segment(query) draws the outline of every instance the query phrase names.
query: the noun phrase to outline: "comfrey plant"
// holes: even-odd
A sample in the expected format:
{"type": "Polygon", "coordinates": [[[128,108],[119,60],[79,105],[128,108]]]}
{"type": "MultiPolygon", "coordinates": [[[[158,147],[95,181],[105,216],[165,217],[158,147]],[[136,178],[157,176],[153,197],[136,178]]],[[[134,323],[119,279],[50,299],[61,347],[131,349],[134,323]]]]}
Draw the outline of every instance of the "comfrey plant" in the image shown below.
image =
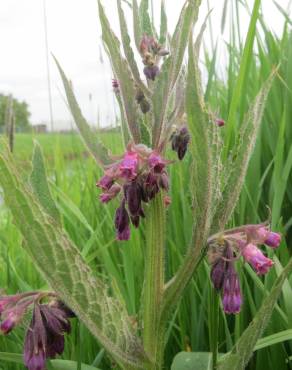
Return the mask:
{"type": "MultiPolygon", "coordinates": [[[[239,196],[257,136],[265,102],[275,73],[264,84],[242,121],[236,122],[236,111],[240,102],[240,91],[248,72],[245,64],[239,72],[227,122],[216,117],[205,102],[198,64],[198,56],[206,21],[193,43],[193,30],[197,17],[201,0],[186,0],[172,36],[168,32],[164,1],[161,2],[161,23],[159,35],[153,26],[148,9],[148,0],[125,2],[125,6],[130,5],[133,15],[134,39],[139,57],[135,59],[121,0],[117,0],[122,46],[112,30],[101,2],[98,3],[103,40],[113,68],[113,88],[121,113],[121,135],[125,151],[116,157],[112,156],[86,122],[77,103],[69,81],[58,63],[71,112],[87,147],[103,171],[103,176],[96,182],[100,191],[101,211],[109,201],[118,202],[114,218],[117,241],[130,240],[132,227],[144,227],[143,240],[145,248],[144,281],[138,323],[134,325],[122,296],[115,286],[110,287],[86,260],[86,254],[75,245],[64,230],[59,210],[50,192],[40,148],[36,144],[32,162],[32,172],[28,185],[22,178],[8,150],[3,150],[0,156],[0,179],[6,203],[11,210],[15,223],[23,236],[24,247],[58,297],[88,328],[121,369],[160,370],[164,368],[164,355],[167,338],[167,325],[188,284],[207,252],[209,256],[211,281],[214,286],[210,343],[214,368],[221,370],[244,369],[250,358],[256,344],[268,322],[285,280],[292,269],[292,260],[285,267],[251,323],[230,352],[217,361],[218,293],[222,294],[223,307],[226,313],[238,313],[242,305],[244,293],[241,289],[237,272],[241,265],[242,257],[260,275],[267,273],[273,264],[272,253],[267,258],[257,246],[264,245],[275,248],[280,244],[280,235],[270,230],[268,224],[246,225],[226,230],[239,196]],[[167,240],[166,209],[171,212],[169,165],[175,170],[184,158],[189,166],[189,193],[191,201],[186,200],[193,212],[192,236],[180,266],[169,280],[165,276],[167,240]],[[169,160],[169,148],[176,152],[178,160],[169,160]]],[[[39,299],[37,295],[27,293],[11,298],[11,305],[3,317],[2,327],[7,331],[18,322],[19,314],[12,316],[14,324],[8,321],[9,310],[23,309],[28,305],[33,306],[33,316],[25,344],[25,363],[31,370],[44,368],[44,360],[62,352],[63,344],[63,333],[69,331],[68,312],[64,307],[51,302],[49,297],[39,299]],[[56,340],[56,348],[51,345],[52,335],[56,340]]],[[[260,2],[256,0],[243,57],[243,64],[252,48],[260,2]]],[[[173,369],[183,369],[179,359],[173,362],[173,369]]],[[[202,364],[207,357],[206,368],[210,358],[202,355],[202,364]]]]}

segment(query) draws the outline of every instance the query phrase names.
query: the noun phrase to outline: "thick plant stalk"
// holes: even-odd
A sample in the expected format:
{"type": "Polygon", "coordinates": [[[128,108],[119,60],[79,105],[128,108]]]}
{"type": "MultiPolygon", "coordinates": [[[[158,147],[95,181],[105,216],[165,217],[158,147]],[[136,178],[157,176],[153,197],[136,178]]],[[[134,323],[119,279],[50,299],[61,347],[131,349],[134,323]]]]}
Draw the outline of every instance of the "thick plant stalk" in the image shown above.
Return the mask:
{"type": "Polygon", "coordinates": [[[164,282],[164,260],[165,212],[161,193],[152,201],[147,218],[146,232],[147,244],[145,267],[145,271],[143,317],[144,328],[143,335],[144,349],[150,358],[151,364],[146,365],[145,369],[150,370],[157,370],[162,368],[164,340],[164,331],[160,324],[164,282]]]}

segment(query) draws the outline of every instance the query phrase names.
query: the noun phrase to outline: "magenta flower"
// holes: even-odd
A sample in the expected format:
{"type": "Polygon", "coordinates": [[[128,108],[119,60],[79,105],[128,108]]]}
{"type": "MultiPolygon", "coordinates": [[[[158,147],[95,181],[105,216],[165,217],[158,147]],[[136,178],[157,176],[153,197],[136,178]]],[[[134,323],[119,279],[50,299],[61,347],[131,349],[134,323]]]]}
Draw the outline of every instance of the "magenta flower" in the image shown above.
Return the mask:
{"type": "Polygon", "coordinates": [[[96,184],[96,186],[100,187],[103,190],[109,190],[113,184],[114,182],[113,178],[112,177],[108,175],[104,175],[96,184]]]}
{"type": "MultiPolygon", "coordinates": [[[[120,194],[121,206],[116,210],[115,219],[115,226],[117,233],[117,240],[128,240],[130,236],[130,221],[135,227],[139,226],[141,217],[145,217],[143,209],[143,202],[147,203],[155,197],[160,190],[169,191],[169,179],[166,171],[166,167],[171,161],[166,160],[159,154],[157,150],[153,150],[140,143],[136,145],[129,143],[127,150],[121,159],[107,168],[103,177],[97,182],[97,186],[103,190],[99,197],[102,203],[107,203],[120,194]]],[[[165,206],[170,203],[170,198],[165,206]]]]}
{"type": "Polygon", "coordinates": [[[121,190],[121,186],[117,184],[113,184],[109,190],[105,192],[100,194],[100,201],[103,203],[107,203],[118,195],[121,190]]]}
{"type": "Polygon", "coordinates": [[[215,289],[218,291],[219,291],[222,289],[224,281],[226,266],[226,262],[224,259],[220,258],[219,260],[214,263],[211,269],[211,279],[215,289]]]}
{"type": "Polygon", "coordinates": [[[242,300],[239,280],[236,272],[232,264],[230,264],[227,271],[224,279],[223,290],[223,299],[222,301],[224,309],[225,312],[231,314],[239,313],[242,304],[242,300]]]}
{"type": "Polygon", "coordinates": [[[129,217],[128,213],[125,207],[125,200],[124,198],[120,206],[116,211],[115,220],[115,225],[117,233],[117,240],[129,240],[130,236],[129,217]]]}
{"type": "Polygon", "coordinates": [[[281,235],[277,233],[273,232],[269,232],[264,242],[266,245],[270,247],[275,248],[279,247],[279,246],[281,242],[281,235]]]}
{"type": "Polygon", "coordinates": [[[161,157],[159,154],[152,152],[148,159],[149,166],[151,170],[152,168],[154,172],[157,173],[162,173],[162,172],[165,167],[167,162],[161,158],[161,157]]]}
{"type": "Polygon", "coordinates": [[[272,260],[264,256],[264,255],[259,248],[255,245],[251,243],[249,243],[243,248],[242,253],[242,254],[244,258],[253,268],[259,275],[266,274],[273,265],[274,264],[272,260]]]}
{"type": "Polygon", "coordinates": [[[132,180],[137,176],[138,164],[138,154],[135,152],[126,152],[126,153],[119,167],[119,168],[121,172],[121,177],[122,177],[127,180],[132,180]]]}
{"type": "Polygon", "coordinates": [[[47,358],[53,358],[58,354],[62,354],[64,350],[64,333],[70,333],[71,327],[66,310],[61,309],[57,304],[40,304],[36,303],[34,307],[33,315],[30,326],[26,334],[24,349],[24,362],[29,370],[45,370],[45,363],[47,358]]]}

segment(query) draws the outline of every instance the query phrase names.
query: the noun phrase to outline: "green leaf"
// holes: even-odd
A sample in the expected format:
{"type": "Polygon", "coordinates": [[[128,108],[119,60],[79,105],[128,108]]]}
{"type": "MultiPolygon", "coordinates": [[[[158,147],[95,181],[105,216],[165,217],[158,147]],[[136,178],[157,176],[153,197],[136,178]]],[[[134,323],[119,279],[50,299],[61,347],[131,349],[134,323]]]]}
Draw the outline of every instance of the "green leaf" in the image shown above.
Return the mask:
{"type": "Polygon", "coordinates": [[[211,141],[211,132],[209,120],[209,116],[206,110],[202,88],[201,79],[198,63],[198,59],[197,48],[193,46],[191,39],[189,45],[189,54],[188,73],[186,91],[186,110],[188,122],[188,126],[191,134],[191,141],[190,148],[192,155],[192,161],[191,182],[190,186],[193,198],[193,204],[196,222],[194,233],[198,241],[199,245],[203,246],[204,242],[208,236],[211,220],[211,216],[213,193],[213,173],[214,169],[213,163],[211,141]]]}
{"type": "Polygon", "coordinates": [[[61,299],[67,304],[118,363],[139,367],[144,360],[144,353],[122,302],[113,297],[108,295],[108,287],[102,280],[98,279],[83,259],[77,248],[61,229],[54,219],[45,213],[36,198],[19,177],[19,172],[14,163],[13,159],[6,150],[0,157],[0,183],[3,189],[5,202],[10,209],[16,225],[22,234],[25,242],[24,246],[34,263],[53,290],[57,292],[61,299]]]}
{"type": "Polygon", "coordinates": [[[125,115],[130,132],[135,143],[140,143],[140,131],[137,122],[137,105],[135,101],[135,88],[131,72],[127,60],[122,57],[120,50],[120,42],[112,30],[109,23],[100,0],[98,0],[99,11],[99,15],[102,31],[102,37],[108,52],[112,66],[114,74],[118,80],[123,108],[123,114],[125,115]]]}
{"type": "Polygon", "coordinates": [[[212,368],[212,354],[207,352],[179,352],[175,357],[172,364],[171,369],[172,370],[211,370],[212,368]]]}
{"type": "Polygon", "coordinates": [[[245,45],[240,66],[239,74],[236,83],[233,93],[229,111],[228,119],[226,125],[225,154],[225,158],[227,155],[231,138],[236,122],[237,110],[243,100],[245,93],[245,88],[247,83],[251,62],[253,46],[256,30],[256,25],[258,17],[261,0],[255,0],[250,23],[245,43],[245,45]]]}
{"type": "Polygon", "coordinates": [[[133,0],[133,20],[134,36],[136,47],[139,52],[139,50],[142,37],[142,32],[140,24],[139,11],[137,0],[133,0]]]}
{"type": "Polygon", "coordinates": [[[131,47],[131,41],[128,32],[127,24],[121,3],[121,0],[117,0],[117,3],[120,27],[121,34],[123,47],[125,55],[129,64],[131,71],[136,83],[140,89],[144,92],[145,95],[149,97],[150,96],[150,92],[141,80],[137,64],[136,63],[133,51],[131,47]]]}
{"type": "Polygon", "coordinates": [[[145,34],[149,36],[155,36],[154,33],[152,23],[149,14],[149,0],[141,0],[140,6],[139,9],[140,27],[141,27],[142,34],[145,34]]]}
{"type": "Polygon", "coordinates": [[[160,27],[160,34],[159,43],[162,45],[164,45],[166,41],[167,33],[167,27],[168,29],[167,22],[167,18],[165,6],[165,0],[161,0],[161,10],[160,27]]]}
{"type": "Polygon", "coordinates": [[[258,340],[258,341],[254,349],[254,351],[256,351],[273,345],[284,342],[284,341],[288,341],[292,340],[292,329],[289,329],[282,331],[265,337],[258,340]]]}
{"type": "Polygon", "coordinates": [[[197,18],[200,1],[191,0],[186,2],[183,8],[176,28],[176,32],[171,42],[176,46],[172,48],[170,56],[165,61],[155,84],[152,101],[153,107],[153,146],[156,147],[159,145],[161,134],[164,128],[170,97],[180,72],[186,47],[195,21],[197,18]]]}
{"type": "Polygon", "coordinates": [[[99,164],[102,166],[108,165],[112,163],[112,161],[109,157],[107,149],[103,145],[98,139],[97,136],[90,127],[83,116],[81,111],[79,107],[73,92],[72,87],[60,65],[56,58],[54,57],[56,63],[62,79],[66,94],[70,110],[75,122],[84,141],[89,150],[99,164]]]}
{"type": "MultiPolygon", "coordinates": [[[[77,370],[77,362],[73,361],[63,360],[50,360],[50,364],[53,370],[77,370]]],[[[12,353],[0,352],[0,360],[14,363],[19,364],[23,364],[23,356],[22,354],[12,353]]],[[[81,370],[101,370],[96,367],[87,365],[85,364],[81,364],[81,370]]]]}
{"type": "Polygon", "coordinates": [[[50,216],[58,223],[60,223],[60,215],[56,205],[52,197],[47,180],[47,178],[42,151],[40,145],[36,142],[34,142],[34,148],[32,160],[32,164],[33,168],[30,178],[30,182],[34,193],[39,202],[47,213],[50,216]]]}
{"type": "Polygon", "coordinates": [[[283,271],[276,280],[268,296],[264,300],[260,308],[252,321],[239,339],[230,353],[225,356],[218,364],[218,370],[243,370],[248,363],[256,347],[258,339],[261,337],[270,320],[274,307],[281,293],[284,282],[292,271],[292,257],[283,271]]]}
{"type": "Polygon", "coordinates": [[[222,193],[222,199],[219,204],[214,218],[213,227],[213,231],[216,232],[223,229],[232,214],[235,207],[243,185],[248,166],[257,138],[266,100],[275,74],[275,70],[265,83],[256,97],[247,115],[244,120],[237,138],[237,141],[231,154],[229,165],[224,173],[225,179],[225,187],[222,193]]]}

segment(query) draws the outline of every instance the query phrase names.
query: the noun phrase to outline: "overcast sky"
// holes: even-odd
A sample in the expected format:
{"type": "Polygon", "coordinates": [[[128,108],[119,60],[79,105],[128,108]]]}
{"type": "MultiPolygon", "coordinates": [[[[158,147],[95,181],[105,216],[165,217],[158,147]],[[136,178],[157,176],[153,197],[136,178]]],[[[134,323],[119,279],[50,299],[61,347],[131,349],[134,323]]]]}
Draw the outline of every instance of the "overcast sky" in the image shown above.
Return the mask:
{"type": "MultiPolygon", "coordinates": [[[[112,75],[106,55],[102,50],[104,64],[100,60],[100,54],[102,49],[100,25],[99,26],[96,0],[46,0],[48,29],[49,51],[56,56],[69,78],[73,81],[74,89],[83,112],[87,119],[96,124],[98,115],[103,126],[110,124],[113,120],[114,114],[111,81],[112,75]]],[[[44,19],[43,0],[0,0],[0,33],[1,47],[0,70],[0,92],[11,93],[17,98],[28,102],[32,114],[31,119],[33,124],[49,121],[49,113],[45,50],[44,19]]],[[[63,88],[54,63],[50,56],[50,66],[55,127],[59,129],[67,127],[71,119],[63,99],[63,88]]],[[[218,56],[224,59],[223,51],[224,39],[228,41],[228,24],[225,34],[221,35],[220,26],[223,0],[209,0],[212,11],[213,34],[220,40],[222,52],[218,56]]],[[[280,33],[283,27],[284,20],[273,4],[273,0],[262,0],[264,17],[274,31],[280,33]]],[[[169,19],[169,28],[173,29],[184,0],[165,0],[169,19]]],[[[115,0],[103,0],[108,15],[113,28],[118,34],[118,25],[115,0]]],[[[200,12],[200,20],[207,14],[207,0],[203,0],[203,5],[200,12]]],[[[243,13],[241,20],[241,25],[244,31],[248,24],[248,17],[243,13]]],[[[284,9],[288,6],[289,0],[277,0],[284,9]]],[[[207,31],[205,35],[205,43],[210,46],[210,36],[207,31]]],[[[254,0],[248,0],[251,7],[254,0]]],[[[159,16],[159,5],[157,12],[156,20],[159,16]]],[[[132,21],[129,15],[129,27],[132,21]]],[[[155,5],[161,2],[154,0],[155,5]]]]}

